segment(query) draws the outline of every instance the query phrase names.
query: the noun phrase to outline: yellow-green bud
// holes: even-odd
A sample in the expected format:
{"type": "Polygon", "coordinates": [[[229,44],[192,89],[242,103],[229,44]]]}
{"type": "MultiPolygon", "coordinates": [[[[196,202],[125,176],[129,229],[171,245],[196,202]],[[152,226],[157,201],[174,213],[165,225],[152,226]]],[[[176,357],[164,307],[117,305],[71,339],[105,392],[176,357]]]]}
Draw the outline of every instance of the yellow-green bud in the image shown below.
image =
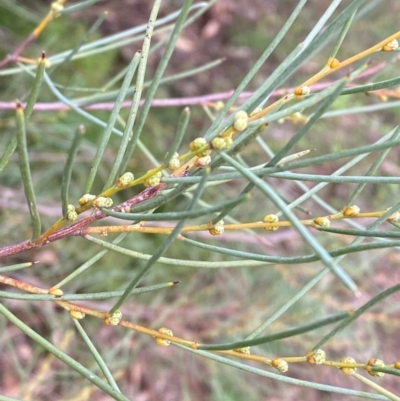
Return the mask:
{"type": "Polygon", "coordinates": [[[79,320],[84,318],[85,317],[85,313],[82,312],[77,310],[70,310],[69,312],[71,316],[72,317],[79,320]]]}
{"type": "Polygon", "coordinates": [[[214,105],[214,109],[217,111],[221,110],[224,106],[225,105],[223,101],[220,100],[220,101],[215,102],[214,105]]]}
{"type": "Polygon", "coordinates": [[[372,358],[368,360],[367,367],[367,372],[372,376],[379,377],[379,378],[384,376],[384,373],[382,372],[373,371],[371,368],[372,367],[376,367],[383,368],[385,367],[385,363],[382,360],[378,359],[372,358]]]}
{"type": "Polygon", "coordinates": [[[79,199],[78,203],[82,206],[91,201],[95,199],[96,197],[96,195],[89,194],[85,194],[79,199]]]}
{"type": "Polygon", "coordinates": [[[244,354],[248,354],[252,353],[250,351],[250,347],[248,346],[246,347],[234,349],[234,351],[244,354]]]}
{"type": "Polygon", "coordinates": [[[224,222],[225,221],[221,220],[216,223],[215,223],[213,227],[209,229],[209,233],[212,235],[219,235],[223,234],[224,230],[224,222]]]}
{"type": "Polygon", "coordinates": [[[48,294],[56,296],[58,296],[58,297],[63,295],[63,291],[60,288],[56,287],[51,287],[53,288],[49,289],[48,294]]]}
{"type": "Polygon", "coordinates": [[[162,174],[161,172],[157,172],[157,173],[148,178],[144,183],[145,186],[148,187],[153,187],[159,184],[162,176],[162,174]]]}
{"type": "Polygon", "coordinates": [[[348,217],[353,217],[357,216],[360,212],[360,208],[356,205],[351,205],[353,206],[345,206],[343,210],[342,211],[343,216],[348,217]]]}
{"type": "Polygon", "coordinates": [[[389,42],[384,46],[382,47],[382,51],[389,52],[395,51],[399,46],[398,40],[394,39],[393,40],[389,42]]]}
{"type": "Polygon", "coordinates": [[[207,144],[206,138],[198,137],[191,142],[189,146],[190,150],[194,151],[198,150],[207,144]]]}
{"type": "Polygon", "coordinates": [[[280,358],[275,358],[277,359],[273,359],[271,362],[272,367],[276,368],[279,372],[283,373],[288,371],[288,364],[285,360],[280,358]]]}
{"type": "Polygon", "coordinates": [[[106,323],[112,325],[118,325],[120,322],[122,318],[122,313],[120,310],[116,310],[114,313],[109,315],[106,319],[106,323]]]}
{"type": "Polygon", "coordinates": [[[56,1],[51,4],[51,9],[53,13],[53,17],[56,18],[60,16],[60,12],[64,9],[64,6],[58,2],[56,1]]]}
{"type": "Polygon", "coordinates": [[[215,137],[211,142],[213,148],[219,150],[224,148],[227,147],[225,138],[219,137],[215,137]]]}
{"type": "Polygon", "coordinates": [[[306,356],[307,358],[307,362],[311,364],[315,364],[319,365],[326,361],[326,356],[325,351],[324,351],[321,349],[317,349],[317,350],[309,352],[306,356]]]}
{"type": "Polygon", "coordinates": [[[129,172],[125,172],[117,181],[117,187],[120,188],[124,188],[128,186],[134,179],[134,177],[133,173],[129,172]]]}
{"type": "Polygon", "coordinates": [[[197,167],[203,167],[208,166],[211,162],[211,156],[209,155],[204,156],[199,158],[198,159],[195,164],[196,164],[197,167]]]}
{"type": "Polygon", "coordinates": [[[241,119],[237,119],[235,120],[233,125],[235,129],[235,130],[240,132],[245,130],[247,128],[248,124],[248,120],[247,118],[243,119],[245,118],[241,119]]]}
{"type": "Polygon", "coordinates": [[[400,219],[400,214],[399,212],[395,212],[395,213],[388,217],[387,220],[388,222],[397,221],[400,219]]]}
{"type": "Polygon", "coordinates": [[[313,220],[313,221],[315,225],[322,227],[330,227],[330,220],[328,218],[324,217],[318,217],[313,220]]]}
{"type": "MultiPolygon", "coordinates": [[[[357,368],[355,367],[344,367],[340,368],[342,371],[342,372],[348,375],[352,375],[356,372],[357,368]]],[[[356,362],[354,358],[350,357],[343,357],[342,359],[341,357],[341,362],[348,364],[356,364],[356,362]]]]}
{"type": "Polygon", "coordinates": [[[71,204],[70,203],[67,207],[67,217],[66,215],[67,220],[72,222],[76,220],[78,216],[78,215],[75,209],[75,206],[71,204]]]}
{"type": "Polygon", "coordinates": [[[96,207],[103,208],[110,207],[113,205],[113,201],[111,198],[105,197],[97,197],[93,202],[93,203],[96,207]]]}
{"type": "Polygon", "coordinates": [[[236,112],[234,116],[234,121],[241,119],[246,119],[246,120],[248,119],[248,115],[246,111],[242,110],[240,110],[236,112]]]}
{"type": "MultiPolygon", "coordinates": [[[[156,337],[156,343],[161,346],[168,346],[170,345],[170,341],[159,337],[156,337]]],[[[170,335],[168,336],[173,336],[173,332],[169,329],[165,328],[160,328],[158,331],[163,334],[170,335]]]]}
{"type": "MultiPolygon", "coordinates": [[[[263,222],[268,223],[274,223],[279,221],[279,217],[273,214],[269,214],[265,216],[264,215],[263,222]]],[[[269,231],[275,231],[280,227],[278,226],[267,226],[269,227],[264,227],[264,230],[269,231]]]]}
{"type": "Polygon", "coordinates": [[[179,153],[177,152],[175,152],[169,162],[168,167],[170,170],[174,170],[180,167],[181,164],[179,158],[179,153]]]}

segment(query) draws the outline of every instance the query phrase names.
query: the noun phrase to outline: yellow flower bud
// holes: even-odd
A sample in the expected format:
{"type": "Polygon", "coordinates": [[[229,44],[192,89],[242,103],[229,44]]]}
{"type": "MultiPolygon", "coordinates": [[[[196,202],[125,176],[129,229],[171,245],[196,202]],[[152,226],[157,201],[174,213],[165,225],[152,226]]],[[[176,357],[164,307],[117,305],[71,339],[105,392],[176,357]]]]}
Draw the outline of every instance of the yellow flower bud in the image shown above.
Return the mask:
{"type": "Polygon", "coordinates": [[[399,212],[395,212],[395,213],[388,217],[387,220],[388,222],[397,221],[400,219],[400,214],[399,212]]]}
{"type": "Polygon", "coordinates": [[[77,310],[70,310],[69,312],[71,316],[72,317],[79,320],[84,318],[85,317],[85,313],[82,312],[77,310]]]}
{"type": "Polygon", "coordinates": [[[224,106],[225,105],[223,101],[218,101],[214,103],[214,109],[217,111],[221,110],[224,106]]]}
{"type": "Polygon", "coordinates": [[[111,207],[113,204],[113,202],[111,198],[105,197],[97,197],[93,202],[93,204],[97,207],[102,208],[111,207]]]}
{"type": "Polygon", "coordinates": [[[329,65],[331,69],[333,69],[339,66],[340,63],[338,59],[335,58],[331,60],[329,65]]]}
{"type": "Polygon", "coordinates": [[[394,50],[398,49],[399,45],[398,41],[395,39],[393,39],[393,40],[389,42],[384,46],[382,47],[382,51],[389,52],[396,51],[394,50]]]}
{"type": "Polygon", "coordinates": [[[118,325],[120,322],[122,318],[122,313],[120,310],[116,310],[116,311],[108,316],[105,320],[106,324],[113,325],[118,325]]]}
{"type": "Polygon", "coordinates": [[[51,9],[54,18],[58,18],[61,14],[59,13],[64,9],[63,5],[56,1],[51,4],[51,9]]]}
{"type": "Polygon", "coordinates": [[[245,130],[247,128],[248,124],[248,120],[247,118],[243,118],[241,119],[237,119],[235,120],[233,125],[235,129],[235,130],[240,132],[245,130]]]}
{"type": "Polygon", "coordinates": [[[324,351],[321,349],[317,349],[316,351],[312,351],[310,352],[306,355],[307,361],[307,362],[311,364],[315,364],[319,365],[326,361],[326,355],[324,351]]]}
{"type": "Polygon", "coordinates": [[[147,187],[153,187],[159,184],[161,180],[162,174],[161,172],[157,172],[157,173],[151,176],[146,180],[145,179],[144,186],[147,187]]]}
{"type": "Polygon", "coordinates": [[[244,354],[248,354],[252,353],[250,351],[250,347],[248,346],[246,347],[234,349],[234,351],[244,354]]]}
{"type": "Polygon", "coordinates": [[[224,222],[225,221],[221,220],[216,223],[215,223],[213,227],[209,229],[209,233],[212,235],[219,235],[223,234],[224,230],[224,222]]]}
{"type": "Polygon", "coordinates": [[[195,151],[201,148],[207,144],[207,142],[205,138],[199,137],[195,139],[190,143],[189,147],[191,151],[195,151]]]}
{"type": "Polygon", "coordinates": [[[195,164],[198,167],[203,167],[208,166],[211,162],[211,156],[209,155],[204,156],[199,158],[198,159],[195,164]]]}
{"type": "Polygon", "coordinates": [[[353,206],[345,206],[343,210],[342,211],[343,216],[348,217],[353,217],[357,216],[360,212],[360,208],[356,205],[351,205],[353,206]]]}
{"type": "MultiPolygon", "coordinates": [[[[170,345],[170,341],[159,337],[156,337],[156,343],[161,346],[168,346],[170,345]]],[[[169,329],[165,328],[160,328],[158,331],[163,334],[170,335],[168,336],[173,336],[173,332],[169,329]]]]}
{"type": "Polygon", "coordinates": [[[284,359],[278,358],[276,358],[271,361],[271,363],[272,367],[276,368],[279,372],[283,373],[288,371],[288,364],[284,359]]]}
{"type": "Polygon", "coordinates": [[[218,150],[222,149],[226,147],[226,143],[225,138],[219,137],[215,137],[211,142],[213,148],[218,150]]]}
{"type": "Polygon", "coordinates": [[[318,217],[313,220],[313,221],[316,226],[323,227],[330,227],[330,220],[328,218],[324,217],[318,217]]]}
{"type": "Polygon", "coordinates": [[[385,363],[381,360],[379,359],[371,358],[370,360],[369,358],[367,365],[367,372],[372,376],[379,377],[379,378],[384,376],[384,373],[382,372],[373,371],[371,368],[372,367],[378,367],[383,368],[385,367],[385,363]]]}
{"type": "MultiPolygon", "coordinates": [[[[273,214],[269,214],[265,216],[264,215],[263,222],[268,223],[274,223],[279,221],[279,217],[273,214]]],[[[263,228],[265,229],[263,230],[270,231],[275,231],[280,227],[278,226],[268,226],[263,228]]]]}
{"type": "Polygon", "coordinates": [[[243,110],[240,110],[236,112],[234,116],[234,120],[243,119],[247,119],[248,117],[248,116],[247,112],[243,110]]]}
{"type": "Polygon", "coordinates": [[[55,287],[51,288],[50,288],[48,292],[51,295],[57,296],[61,296],[63,295],[63,291],[59,288],[55,287]]]}
{"type": "Polygon", "coordinates": [[[180,167],[181,164],[179,158],[179,153],[175,152],[169,162],[168,167],[171,171],[175,170],[180,167]]]}
{"type": "MultiPolygon", "coordinates": [[[[353,367],[343,367],[339,369],[341,369],[344,374],[350,375],[354,374],[356,372],[357,368],[353,367]]],[[[342,359],[341,357],[341,362],[348,364],[355,364],[356,362],[354,358],[350,357],[343,357],[342,359]]]]}
{"type": "Polygon", "coordinates": [[[68,212],[67,213],[67,220],[72,222],[76,220],[78,216],[78,215],[75,209],[75,206],[71,204],[69,204],[67,208],[68,212]]]}
{"type": "Polygon", "coordinates": [[[250,114],[250,118],[251,117],[257,114],[262,111],[262,108],[260,107],[255,108],[250,114]]]}
{"type": "Polygon", "coordinates": [[[236,130],[240,132],[246,129],[248,125],[248,116],[247,112],[241,110],[237,112],[236,112],[234,116],[234,123],[233,125],[235,129],[236,130]]]}
{"type": "Polygon", "coordinates": [[[85,194],[79,199],[78,203],[82,206],[91,201],[95,199],[96,197],[96,195],[89,194],[85,194]]]}
{"type": "Polygon", "coordinates": [[[125,172],[117,181],[117,187],[120,188],[124,188],[128,186],[134,179],[134,177],[133,173],[129,172],[125,172]]]}
{"type": "Polygon", "coordinates": [[[310,88],[307,86],[301,86],[303,87],[298,87],[294,90],[294,94],[297,96],[305,96],[310,94],[310,88]]]}

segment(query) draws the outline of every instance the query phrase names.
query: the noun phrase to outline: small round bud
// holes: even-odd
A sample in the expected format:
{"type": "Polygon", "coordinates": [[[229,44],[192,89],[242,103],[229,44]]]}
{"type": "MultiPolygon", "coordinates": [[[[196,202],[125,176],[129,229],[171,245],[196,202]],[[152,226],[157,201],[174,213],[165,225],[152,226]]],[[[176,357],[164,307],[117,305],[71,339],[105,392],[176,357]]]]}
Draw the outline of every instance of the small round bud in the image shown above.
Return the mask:
{"type": "Polygon", "coordinates": [[[175,152],[170,160],[168,164],[168,168],[173,171],[180,167],[181,163],[179,159],[179,153],[177,152],[175,152]]]}
{"type": "Polygon", "coordinates": [[[157,173],[153,175],[146,180],[145,179],[144,186],[149,187],[153,187],[159,184],[162,176],[162,174],[161,172],[157,172],[157,173]]]}
{"type": "Polygon", "coordinates": [[[117,181],[117,187],[120,188],[124,188],[128,186],[134,179],[134,177],[133,173],[129,172],[125,172],[117,181]]]}
{"type": "Polygon", "coordinates": [[[348,217],[353,217],[357,216],[360,212],[360,208],[356,205],[351,205],[353,206],[345,206],[343,210],[342,211],[343,216],[348,217]]]}
{"type": "Polygon", "coordinates": [[[61,296],[63,295],[63,291],[59,288],[55,287],[49,289],[48,294],[56,296],[61,296]]]}
{"type": "Polygon", "coordinates": [[[206,145],[207,143],[206,139],[201,137],[199,137],[195,139],[190,143],[189,147],[191,151],[195,151],[198,150],[206,145]]]}
{"type": "Polygon", "coordinates": [[[400,360],[396,361],[394,364],[394,368],[396,369],[400,369],[400,360]]]}
{"type": "Polygon", "coordinates": [[[315,364],[319,365],[326,361],[326,355],[324,351],[321,349],[317,349],[316,351],[312,351],[310,352],[306,355],[307,361],[307,362],[311,364],[315,364]]]}
{"type": "MultiPolygon", "coordinates": [[[[268,223],[274,223],[279,221],[279,217],[273,214],[269,214],[265,216],[264,215],[263,222],[268,223]]],[[[278,226],[268,226],[263,228],[265,229],[263,230],[270,231],[275,231],[280,227],[278,226]]]]}
{"type": "Polygon", "coordinates": [[[384,376],[384,373],[382,372],[373,371],[371,368],[372,367],[376,367],[383,368],[385,367],[385,363],[382,360],[378,359],[372,358],[368,360],[367,365],[367,372],[372,376],[379,377],[379,378],[384,376]]]}
{"type": "Polygon", "coordinates": [[[225,138],[219,137],[215,137],[211,142],[213,149],[217,149],[218,150],[222,149],[226,147],[226,142],[225,138]]]}
{"type": "Polygon", "coordinates": [[[324,217],[318,217],[313,220],[313,221],[316,226],[323,227],[330,227],[330,220],[328,218],[324,217]]]}
{"type": "MultiPolygon", "coordinates": [[[[343,367],[339,369],[341,369],[344,374],[350,375],[354,374],[356,372],[357,368],[353,367],[343,367]]],[[[341,362],[348,364],[355,364],[356,362],[354,358],[350,357],[343,357],[342,359],[341,357],[341,362]]]]}
{"type": "Polygon", "coordinates": [[[209,229],[209,233],[212,235],[220,235],[224,233],[224,222],[225,221],[221,220],[216,223],[215,223],[213,227],[209,229]]]}
{"type": "Polygon", "coordinates": [[[72,222],[76,220],[77,219],[78,215],[75,209],[75,206],[71,204],[69,204],[67,208],[67,220],[72,222]]]}
{"type": "Polygon", "coordinates": [[[307,86],[301,86],[303,87],[298,87],[294,90],[294,94],[297,96],[305,96],[310,94],[310,88],[307,86]]]}
{"type": "MultiPolygon", "coordinates": [[[[168,346],[170,345],[170,341],[159,337],[156,337],[156,343],[161,346],[168,346]]],[[[173,336],[173,332],[169,329],[165,328],[160,328],[158,331],[163,334],[170,335],[168,336],[173,336]]]]}
{"type": "Polygon", "coordinates": [[[198,159],[195,164],[198,167],[203,167],[208,166],[211,162],[211,156],[209,155],[204,156],[199,158],[198,159]]]}
{"type": "Polygon", "coordinates": [[[393,39],[393,40],[389,42],[384,46],[382,47],[382,51],[389,52],[390,52],[394,51],[398,49],[399,45],[398,41],[395,39],[393,39]]]}
{"type": "Polygon", "coordinates": [[[113,205],[113,201],[111,198],[105,197],[97,197],[93,202],[93,203],[96,207],[103,208],[107,208],[112,206],[113,205]]]}
{"type": "Polygon", "coordinates": [[[399,212],[395,212],[395,213],[388,217],[387,220],[389,222],[398,221],[400,218],[400,214],[399,212]]]}
{"type": "Polygon", "coordinates": [[[96,197],[96,195],[89,194],[85,194],[79,199],[78,203],[82,206],[89,202],[94,200],[96,197]]]}
{"type": "Polygon", "coordinates": [[[247,119],[248,117],[248,116],[247,112],[243,110],[240,110],[235,113],[234,118],[235,121],[239,119],[247,119]]]}
{"type": "Polygon", "coordinates": [[[71,316],[72,317],[79,320],[84,318],[85,317],[85,313],[82,312],[77,310],[70,310],[69,312],[71,316]]]}
{"type": "Polygon", "coordinates": [[[280,358],[275,358],[277,359],[273,359],[271,362],[272,367],[276,368],[279,372],[283,373],[288,371],[288,364],[285,360],[280,358]]]}
{"type": "Polygon", "coordinates": [[[115,312],[111,314],[105,319],[105,323],[111,325],[115,325],[115,326],[119,324],[122,318],[122,313],[120,310],[116,310],[115,312]]]}
{"type": "Polygon", "coordinates": [[[262,110],[262,108],[260,107],[255,108],[250,114],[250,118],[251,117],[261,112],[262,110]]]}
{"type": "Polygon", "coordinates": [[[234,116],[234,122],[233,127],[234,125],[235,130],[240,131],[238,132],[243,131],[247,128],[248,124],[248,115],[246,111],[240,110],[241,111],[237,111],[234,116]]]}
{"type": "Polygon", "coordinates": [[[334,58],[330,61],[329,67],[332,69],[333,69],[339,66],[340,63],[338,59],[334,58]]]}
{"type": "Polygon", "coordinates": [[[53,17],[56,18],[60,16],[60,12],[64,9],[63,5],[56,1],[51,4],[51,10],[53,13],[53,17]]]}
{"type": "Polygon", "coordinates": [[[233,126],[234,126],[235,130],[240,132],[245,130],[247,128],[248,124],[248,120],[247,118],[243,118],[241,119],[235,119],[233,126]]]}
{"type": "Polygon", "coordinates": [[[244,354],[248,354],[252,353],[250,351],[250,347],[248,346],[246,347],[234,349],[234,351],[244,354]]]}
{"type": "Polygon", "coordinates": [[[215,102],[214,105],[214,109],[217,111],[221,110],[224,106],[225,104],[224,102],[220,100],[220,101],[215,102]]]}

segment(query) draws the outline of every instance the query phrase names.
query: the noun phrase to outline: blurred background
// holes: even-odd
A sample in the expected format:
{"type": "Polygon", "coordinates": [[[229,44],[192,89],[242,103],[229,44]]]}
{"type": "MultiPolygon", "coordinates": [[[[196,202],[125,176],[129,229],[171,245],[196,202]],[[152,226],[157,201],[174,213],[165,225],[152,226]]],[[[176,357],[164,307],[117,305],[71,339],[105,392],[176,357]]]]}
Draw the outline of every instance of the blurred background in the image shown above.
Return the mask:
{"type": "MultiPolygon", "coordinates": [[[[171,288],[135,296],[122,307],[124,318],[150,328],[167,327],[181,337],[200,342],[220,342],[243,338],[288,300],[323,268],[321,263],[290,266],[281,265],[228,269],[198,269],[157,264],[141,284],[146,285],[178,280],[180,284],[171,288]]],[[[173,347],[156,347],[153,339],[116,327],[107,326],[89,316],[82,323],[107,362],[124,394],[137,401],[154,400],[281,400],[286,399],[339,400],[347,397],[288,385],[250,374],[195,356],[173,347]]],[[[166,72],[168,77],[223,57],[223,62],[208,71],[162,85],[156,94],[156,99],[176,99],[225,93],[234,89],[277,33],[298,1],[218,0],[212,8],[183,31],[166,72]]],[[[71,139],[78,125],[84,123],[87,131],[75,163],[70,197],[75,201],[82,195],[100,128],[68,110],[34,111],[28,126],[30,156],[38,201],[45,228],[49,227],[61,214],[59,186],[71,139]]],[[[0,394],[27,400],[106,400],[110,399],[0,317],[1,336],[0,343],[0,394]]],[[[357,299],[334,275],[328,275],[311,291],[268,328],[267,334],[314,320],[318,317],[357,307],[400,279],[398,251],[386,249],[346,256],[342,264],[358,285],[362,295],[357,299]]],[[[108,0],[52,21],[36,41],[22,53],[25,58],[38,58],[43,50],[49,56],[75,47],[102,12],[109,11],[100,28],[89,36],[89,42],[148,22],[152,1],[108,0]]],[[[399,296],[395,294],[340,334],[324,348],[331,360],[350,355],[361,361],[374,357],[389,361],[398,360],[399,296]]],[[[310,148],[325,153],[372,143],[391,130],[400,117],[397,108],[384,111],[321,120],[298,145],[297,151],[310,148]]],[[[138,42],[58,66],[51,77],[68,98],[83,98],[99,92],[128,62],[142,44],[138,42]]],[[[41,263],[11,275],[42,288],[51,287],[101,249],[78,238],[70,238],[4,261],[3,265],[35,260],[41,263]]],[[[6,304],[18,317],[84,365],[94,369],[95,363],[76,332],[70,316],[51,303],[30,303],[8,300],[6,304]]],[[[17,155],[13,156],[0,177],[0,246],[28,239],[31,231],[29,215],[20,178],[17,155]]],[[[344,59],[377,43],[398,29],[399,1],[382,1],[353,24],[337,58],[344,59]]],[[[32,31],[47,12],[50,2],[0,0],[0,59],[11,53],[32,31]]],[[[143,263],[120,254],[109,252],[93,266],[63,288],[65,293],[99,292],[123,288],[131,271],[143,263]]],[[[230,232],[209,242],[237,249],[276,255],[291,256],[309,252],[298,235],[289,228],[272,233],[230,232]]],[[[246,89],[250,92],[256,89],[306,35],[330,3],[310,0],[285,38],[246,89]]],[[[162,160],[172,141],[183,106],[151,108],[142,141],[156,159],[162,160]]],[[[14,134],[14,111],[8,107],[15,99],[26,100],[33,78],[27,73],[0,74],[0,153],[14,134]]],[[[268,356],[303,356],[328,329],[316,332],[256,347],[251,351],[268,356]]],[[[362,390],[368,389],[333,369],[298,364],[290,367],[288,376],[362,390]]],[[[356,202],[362,210],[383,210],[399,197],[396,185],[368,185],[356,202]]],[[[264,214],[277,212],[260,194],[254,193],[253,206],[234,210],[232,216],[241,221],[260,221],[264,214]]],[[[272,150],[279,150],[299,127],[290,122],[271,125],[262,135],[272,150]]],[[[177,242],[168,250],[167,257],[193,260],[224,261],[224,256],[196,248],[188,248],[177,242]]],[[[285,82],[285,88],[295,86],[318,71],[329,56],[329,45],[285,82]]],[[[329,184],[318,195],[339,210],[355,188],[354,184],[329,184]]],[[[203,106],[191,106],[192,115],[185,144],[204,133],[211,123],[203,106]]],[[[153,235],[135,234],[121,244],[150,254],[163,239],[153,235]]],[[[112,138],[100,168],[95,190],[100,191],[115,157],[120,140],[112,138]]],[[[359,95],[339,97],[333,107],[338,109],[379,103],[377,96],[359,95]]],[[[224,187],[224,193],[208,191],[204,198],[210,203],[236,197],[246,183],[238,180],[224,187]]],[[[148,156],[137,148],[129,168],[138,176],[154,166],[148,156]]],[[[274,183],[285,198],[293,201],[302,193],[292,181],[275,179],[274,183]]],[[[252,165],[269,160],[257,143],[253,142],[241,154],[252,165]]],[[[396,148],[380,167],[379,175],[399,175],[398,152],[396,148]]],[[[296,213],[301,219],[324,214],[324,209],[308,200],[296,213]]],[[[351,242],[351,238],[320,234],[316,237],[326,247],[335,248],[351,242]]],[[[339,161],[298,172],[330,174],[342,165],[339,161]]],[[[180,8],[181,0],[164,1],[159,16],[163,17],[180,8]]],[[[147,79],[152,77],[162,54],[159,49],[149,56],[147,79]]],[[[375,157],[369,156],[348,173],[364,175],[375,157]]],[[[398,379],[386,375],[379,383],[390,391],[398,391],[398,379]]],[[[182,210],[188,201],[182,196],[160,211],[182,210]]],[[[391,63],[375,80],[396,76],[397,64],[391,63]]],[[[54,95],[43,85],[38,102],[56,102],[54,95]]],[[[106,311],[114,304],[110,301],[95,302],[95,307],[106,311]]],[[[110,111],[100,110],[91,112],[106,122],[110,111]]],[[[377,54],[371,65],[387,61],[388,56],[377,54]]],[[[154,45],[163,39],[167,33],[161,32],[153,38],[154,45]]],[[[117,194],[114,204],[127,198],[126,192],[117,194]]],[[[192,234],[193,239],[203,238],[205,234],[192,234]]],[[[345,0],[335,15],[349,3],[345,0]]],[[[126,119],[128,111],[123,110],[120,117],[126,119]]],[[[119,82],[109,89],[118,89],[119,82]]]]}

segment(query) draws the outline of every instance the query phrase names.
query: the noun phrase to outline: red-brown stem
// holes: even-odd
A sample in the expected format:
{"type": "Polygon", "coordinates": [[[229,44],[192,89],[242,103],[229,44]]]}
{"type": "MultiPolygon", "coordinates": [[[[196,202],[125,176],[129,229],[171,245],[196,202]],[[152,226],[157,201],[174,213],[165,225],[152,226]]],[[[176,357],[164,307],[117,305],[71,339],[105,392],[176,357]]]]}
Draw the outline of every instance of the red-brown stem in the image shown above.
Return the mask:
{"type": "MultiPolygon", "coordinates": [[[[93,222],[107,217],[107,215],[99,209],[95,209],[94,213],[66,227],[60,229],[49,236],[39,243],[34,243],[29,240],[15,244],[5,246],[0,248],[0,259],[9,256],[17,254],[31,249],[40,247],[44,245],[61,239],[66,237],[82,235],[82,230],[93,222]]],[[[120,204],[110,209],[119,212],[151,198],[157,195],[159,191],[166,187],[167,184],[162,183],[153,187],[147,188],[140,193],[120,204]]]]}

